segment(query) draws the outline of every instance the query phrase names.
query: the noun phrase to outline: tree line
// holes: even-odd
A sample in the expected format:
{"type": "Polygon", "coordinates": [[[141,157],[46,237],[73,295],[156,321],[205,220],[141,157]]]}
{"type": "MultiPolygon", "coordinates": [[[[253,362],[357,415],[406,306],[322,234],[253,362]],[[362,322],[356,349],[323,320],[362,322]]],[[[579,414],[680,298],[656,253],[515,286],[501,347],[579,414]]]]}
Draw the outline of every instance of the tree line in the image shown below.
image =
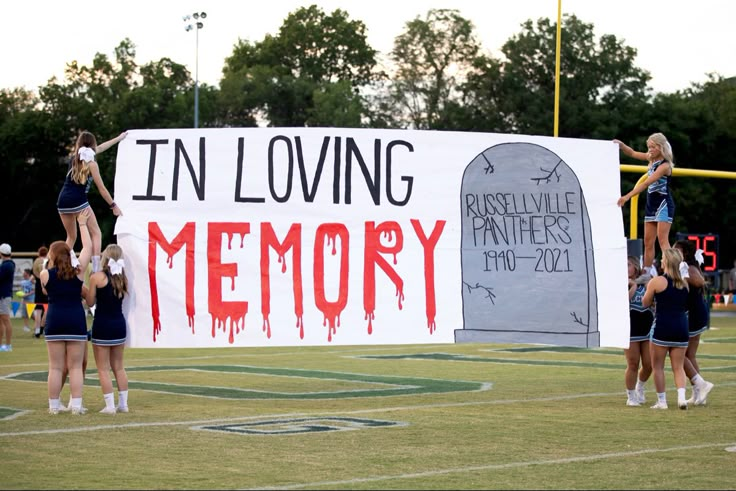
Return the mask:
{"type": "MultiPolygon", "coordinates": [[[[478,41],[472,22],[453,9],[433,9],[407,22],[388,53],[380,53],[368,44],[365,24],[339,8],[329,13],[314,5],[290,12],[277,32],[254,42],[239,40],[225,61],[219,86],[199,85],[200,127],[363,127],[553,135],[555,79],[556,22],[547,18],[526,21],[503,45],[497,58],[478,41]]],[[[86,128],[103,141],[128,128],[181,128],[192,126],[194,83],[191,73],[182,65],[168,58],[138,65],[134,43],[126,37],[110,56],[98,52],[89,66],[68,62],[63,80],[52,78],[35,92],[19,88],[0,90],[0,158],[3,163],[3,177],[0,181],[0,235],[17,250],[32,251],[66,235],[56,212],[56,200],[78,132],[86,128]]],[[[559,137],[622,140],[637,149],[644,149],[647,136],[660,131],[670,139],[678,167],[732,171],[736,145],[736,79],[710,73],[705,81],[671,93],[654,93],[647,70],[636,65],[637,50],[611,34],[595,35],[594,26],[570,14],[562,20],[559,137]]],[[[721,268],[730,268],[736,256],[736,208],[736,188],[730,180],[676,176],[672,185],[677,209],[672,232],[720,233],[721,268]]],[[[104,181],[113,188],[115,148],[98,156],[104,181]]],[[[114,240],[112,213],[98,212],[104,243],[114,240]]],[[[622,173],[622,192],[628,192],[640,175],[622,173]]],[[[89,192],[94,210],[107,210],[97,191],[89,192]]],[[[628,209],[623,210],[628,232],[628,209]]]]}

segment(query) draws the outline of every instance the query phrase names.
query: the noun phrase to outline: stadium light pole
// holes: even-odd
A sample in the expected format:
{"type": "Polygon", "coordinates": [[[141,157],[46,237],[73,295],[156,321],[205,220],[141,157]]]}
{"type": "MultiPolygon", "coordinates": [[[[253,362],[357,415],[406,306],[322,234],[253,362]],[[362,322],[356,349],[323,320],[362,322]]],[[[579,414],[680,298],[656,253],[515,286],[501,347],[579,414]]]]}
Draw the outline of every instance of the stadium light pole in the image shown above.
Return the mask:
{"type": "Polygon", "coordinates": [[[182,18],[186,23],[193,19],[193,23],[188,23],[185,27],[185,31],[190,32],[188,31],[195,30],[195,82],[194,105],[194,128],[198,128],[199,110],[199,98],[198,75],[198,36],[199,30],[203,28],[204,25],[202,21],[208,16],[205,12],[196,12],[190,15],[186,15],[182,18]]]}

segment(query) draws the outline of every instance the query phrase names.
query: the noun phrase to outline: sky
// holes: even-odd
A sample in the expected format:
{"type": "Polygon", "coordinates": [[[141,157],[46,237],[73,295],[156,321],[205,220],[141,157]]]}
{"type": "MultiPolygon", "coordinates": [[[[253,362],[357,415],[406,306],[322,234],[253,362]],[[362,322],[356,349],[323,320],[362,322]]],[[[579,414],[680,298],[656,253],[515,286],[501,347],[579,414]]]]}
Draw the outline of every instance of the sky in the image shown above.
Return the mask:
{"type": "MultiPolygon", "coordinates": [[[[127,36],[136,46],[136,61],[139,65],[166,57],[186,66],[203,83],[218,86],[224,62],[239,39],[255,42],[262,40],[266,34],[276,34],[287,15],[300,7],[316,4],[328,14],[338,8],[347,11],[351,20],[362,20],[366,24],[368,44],[385,55],[392,49],[394,38],[403,32],[406,22],[425,15],[432,8],[452,8],[474,23],[476,33],[487,53],[498,57],[505,40],[520,32],[523,21],[557,17],[558,0],[302,0],[268,0],[264,3],[242,0],[117,0],[37,0],[27,4],[19,1],[3,2],[0,36],[0,89],[23,87],[32,91],[46,84],[50,77],[63,78],[65,65],[73,61],[88,66],[97,52],[114,59],[114,48],[127,36]],[[186,32],[183,16],[204,11],[207,15],[202,30],[186,32]]],[[[593,24],[595,35],[612,34],[637,50],[636,65],[650,72],[650,86],[657,92],[673,92],[707,80],[707,74],[713,72],[727,77],[736,76],[736,39],[733,22],[736,17],[736,0],[561,0],[562,12],[574,14],[582,21],[593,24]]]]}

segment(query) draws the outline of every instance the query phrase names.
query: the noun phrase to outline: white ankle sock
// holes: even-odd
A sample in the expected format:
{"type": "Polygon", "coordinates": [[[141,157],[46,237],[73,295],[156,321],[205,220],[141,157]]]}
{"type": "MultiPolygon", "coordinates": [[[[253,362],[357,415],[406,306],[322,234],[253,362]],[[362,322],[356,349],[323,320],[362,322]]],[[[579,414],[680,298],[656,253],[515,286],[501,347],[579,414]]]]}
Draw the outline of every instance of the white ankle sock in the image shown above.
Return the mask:
{"type": "Polygon", "coordinates": [[[119,401],[118,406],[121,407],[127,407],[128,403],[128,390],[124,390],[126,391],[119,391],[119,401]]]}
{"type": "Polygon", "coordinates": [[[685,401],[686,399],[686,390],[683,386],[683,388],[678,388],[677,390],[678,398],[678,402],[685,401]]]}
{"type": "Polygon", "coordinates": [[[112,392],[107,394],[103,394],[103,397],[105,402],[106,408],[108,408],[112,409],[115,407],[114,402],[114,395],[112,392]]]}
{"type": "Polygon", "coordinates": [[[52,409],[59,409],[60,405],[60,400],[58,399],[49,399],[49,408],[52,409]]]}
{"type": "Polygon", "coordinates": [[[658,402],[665,403],[666,405],[666,392],[662,392],[664,393],[657,393],[658,402]]]}
{"type": "Polygon", "coordinates": [[[81,408],[82,406],[82,398],[71,398],[70,401],[70,407],[73,408],[81,408]]]}
{"type": "Polygon", "coordinates": [[[637,380],[636,386],[636,390],[644,390],[646,382],[642,382],[641,380],[637,380]]]}

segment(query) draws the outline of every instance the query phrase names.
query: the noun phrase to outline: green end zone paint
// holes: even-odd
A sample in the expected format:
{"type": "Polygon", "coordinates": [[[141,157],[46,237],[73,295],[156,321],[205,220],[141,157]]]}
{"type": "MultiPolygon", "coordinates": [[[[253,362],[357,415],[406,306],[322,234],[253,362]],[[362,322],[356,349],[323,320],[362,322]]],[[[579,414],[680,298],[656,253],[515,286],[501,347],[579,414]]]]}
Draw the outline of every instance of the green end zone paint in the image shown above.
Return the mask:
{"type": "MultiPolygon", "coordinates": [[[[166,393],[227,399],[327,399],[369,397],[379,397],[436,393],[482,391],[491,389],[492,383],[424,378],[376,375],[282,368],[229,365],[181,365],[174,366],[126,367],[129,378],[129,390],[147,390],[166,393]],[[356,388],[349,390],[340,389],[309,392],[282,392],[270,390],[255,390],[247,388],[248,382],[244,377],[243,387],[219,387],[212,385],[195,385],[175,383],[135,381],[135,374],[149,372],[170,372],[183,370],[194,370],[201,372],[236,374],[250,374],[340,381],[355,383],[356,388]],[[382,387],[362,388],[358,385],[367,383],[380,384],[382,387]]],[[[6,380],[19,380],[47,383],[47,371],[17,373],[2,378],[6,380]]],[[[99,386],[99,382],[94,379],[85,379],[85,386],[99,386]]]]}

